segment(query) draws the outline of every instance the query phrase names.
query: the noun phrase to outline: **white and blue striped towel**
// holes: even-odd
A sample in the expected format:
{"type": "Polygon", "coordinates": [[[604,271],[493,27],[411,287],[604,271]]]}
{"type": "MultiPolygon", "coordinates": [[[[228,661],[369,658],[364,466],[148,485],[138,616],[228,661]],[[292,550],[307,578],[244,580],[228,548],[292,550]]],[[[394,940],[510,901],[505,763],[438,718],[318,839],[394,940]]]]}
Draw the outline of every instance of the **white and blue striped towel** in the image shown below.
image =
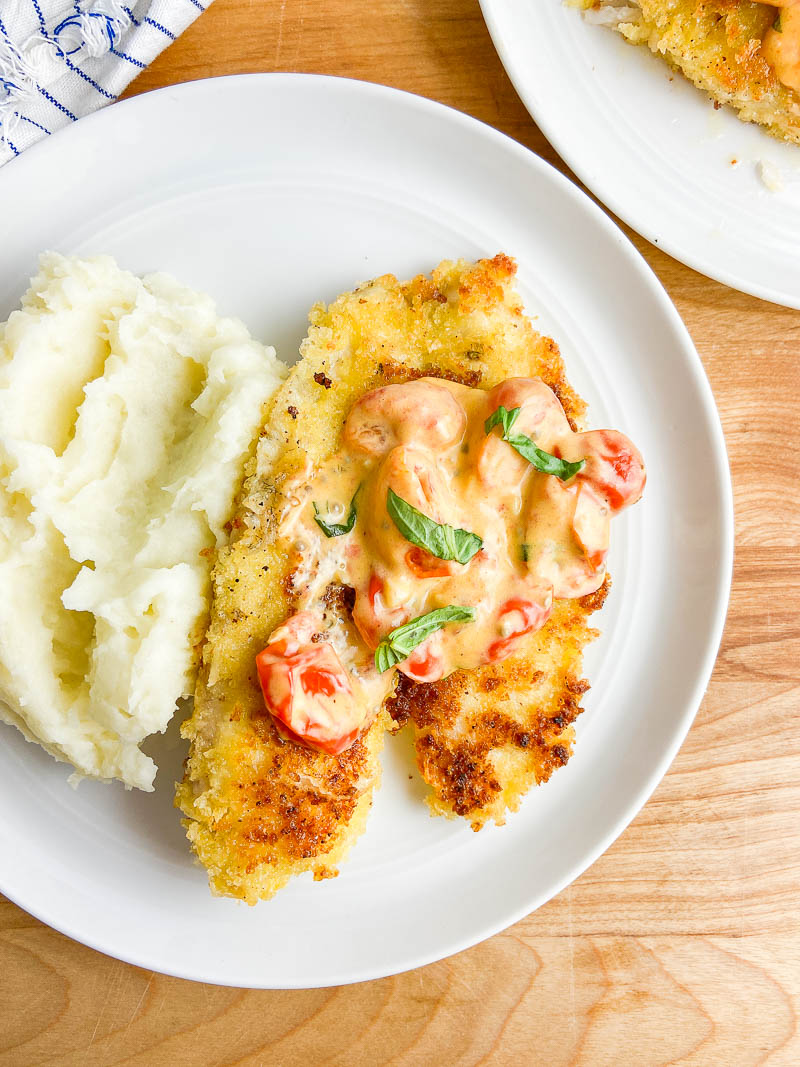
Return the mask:
{"type": "Polygon", "coordinates": [[[130,0],[127,4],[111,0],[0,0],[0,165],[13,158],[37,140],[116,99],[127,85],[209,5],[212,0],[130,0]]]}

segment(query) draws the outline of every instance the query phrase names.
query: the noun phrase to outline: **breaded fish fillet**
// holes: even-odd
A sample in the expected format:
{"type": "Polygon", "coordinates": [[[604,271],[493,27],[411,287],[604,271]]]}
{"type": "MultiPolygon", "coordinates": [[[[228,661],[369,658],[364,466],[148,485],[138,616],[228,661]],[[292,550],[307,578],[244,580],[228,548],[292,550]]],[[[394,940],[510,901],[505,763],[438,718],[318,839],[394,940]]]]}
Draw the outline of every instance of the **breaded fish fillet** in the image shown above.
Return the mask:
{"type": "MultiPolygon", "coordinates": [[[[472,263],[446,262],[431,273],[403,284],[388,274],[312,310],[310,332],[301,349],[302,358],[274,398],[250,471],[228,549],[219,556],[214,577],[214,601],[193,717],[183,727],[192,747],[176,802],[185,814],[189,840],[209,872],[212,890],[251,901],[270,896],[293,875],[311,869],[317,878],[330,875],[362,829],[379,775],[378,757],[386,728],[414,724],[420,769],[433,791],[432,810],[468,816],[476,828],[492,817],[500,823],[533,783],[544,780],[569,758],[580,696],[588,687],[581,677],[581,650],[594,633],[587,626],[588,615],[602,602],[605,590],[581,600],[560,602],[547,625],[507,661],[422,686],[404,679],[360,740],[336,757],[282,739],[260,693],[254,659],[274,629],[294,610],[291,564],[276,548],[277,527],[283,505],[282,488],[329,458],[339,446],[343,420],[356,399],[378,386],[433,375],[488,389],[512,375],[540,377],[555,391],[574,427],[585,407],[566,381],[556,344],[534,332],[513,289],[515,265],[506,255],[472,263]]],[[[352,628],[344,587],[329,587],[328,608],[343,627],[352,628]]]]}
{"type": "Polygon", "coordinates": [[[763,41],[775,23],[778,11],[775,6],[743,0],[578,0],[576,5],[592,12],[592,17],[616,29],[631,43],[645,45],[681,72],[695,85],[719,103],[733,107],[743,121],[761,123],[773,136],[800,143],[800,94],[780,81],[763,51],[763,41]]]}

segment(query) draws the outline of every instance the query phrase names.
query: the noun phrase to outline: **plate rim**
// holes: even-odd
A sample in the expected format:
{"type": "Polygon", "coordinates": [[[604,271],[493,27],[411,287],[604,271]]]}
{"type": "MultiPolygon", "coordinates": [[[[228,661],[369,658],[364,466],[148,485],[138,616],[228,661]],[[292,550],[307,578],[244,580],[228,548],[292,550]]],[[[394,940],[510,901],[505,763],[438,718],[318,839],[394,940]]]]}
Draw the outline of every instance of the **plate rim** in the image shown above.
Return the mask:
{"type": "MultiPolygon", "coordinates": [[[[612,183],[594,179],[588,164],[558,122],[546,109],[537,105],[535,94],[529,86],[522,58],[506,46],[501,28],[499,12],[508,7],[508,0],[478,0],[484,20],[503,68],[530,116],[567,166],[604,206],[649,243],[700,274],[732,289],[776,305],[800,310],[800,294],[765,284],[751,281],[712,263],[702,255],[689,252],[677,241],[673,241],[667,228],[656,238],[652,235],[652,224],[643,213],[631,207],[617,195],[612,183]]],[[[579,9],[571,8],[576,17],[582,16],[579,9]]]]}
{"type": "MultiPolygon", "coordinates": [[[[588,195],[553,166],[509,136],[470,115],[431,99],[369,81],[316,74],[265,72],[197,79],[166,86],[120,101],[83,118],[84,128],[112,121],[113,108],[137,109],[139,101],[163,94],[189,96],[211,82],[237,83],[244,86],[254,82],[322,85],[341,92],[354,92],[377,98],[400,98],[406,107],[417,108],[463,128],[516,155],[523,164],[537,170],[580,205],[635,264],[638,274],[675,332],[715,444],[714,458],[721,499],[720,527],[721,531],[719,578],[714,594],[713,622],[706,637],[706,650],[688,701],[676,721],[670,740],[643,785],[625,805],[622,814],[569,871],[520,907],[476,924],[468,937],[454,936],[441,946],[387,967],[354,968],[313,982],[249,982],[244,986],[233,977],[221,977],[210,965],[202,972],[174,966],[157,956],[109,947],[43,906],[32,908],[4,886],[5,877],[0,869],[0,892],[21,908],[54,929],[92,949],[135,966],[183,979],[237,988],[324,988],[378,979],[410,971],[464,951],[506,929],[542,906],[575,880],[602,855],[634,819],[660,783],[692,725],[708,685],[723,634],[732,580],[734,536],[732,487],[726,446],[719,415],[705,370],[688,330],[658,277],[630,239],[588,195]]],[[[25,165],[37,165],[53,142],[51,137],[33,146],[11,163],[21,173],[25,165]]],[[[60,142],[70,136],[71,125],[54,135],[60,142]]]]}

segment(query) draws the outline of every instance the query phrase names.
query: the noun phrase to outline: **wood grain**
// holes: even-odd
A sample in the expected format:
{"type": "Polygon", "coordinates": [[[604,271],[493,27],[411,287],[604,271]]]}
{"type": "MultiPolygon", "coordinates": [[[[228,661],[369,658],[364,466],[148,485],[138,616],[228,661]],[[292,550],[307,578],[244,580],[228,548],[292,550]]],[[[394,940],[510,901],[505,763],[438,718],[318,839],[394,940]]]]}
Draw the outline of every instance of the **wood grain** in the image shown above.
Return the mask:
{"type": "MultiPolygon", "coordinates": [[[[730,611],[718,662],[695,726],[656,794],[616,844],[566,891],[510,930],[449,960],[395,978],[332,990],[257,992],[198,985],[129,967],[78,945],[0,899],[0,1066],[129,1064],[395,1064],[697,1065],[800,1064],[797,1023],[800,1006],[800,492],[796,454],[800,431],[800,313],[759,302],[700,276],[632,235],[674,300],[700,351],[721,412],[731,462],[736,506],[736,563],[730,611]]],[[[252,0],[219,0],[133,84],[128,94],[194,78],[264,69],[321,72],[382,82],[446,102],[498,127],[566,171],[517,98],[494,52],[476,0],[252,0]]]]}

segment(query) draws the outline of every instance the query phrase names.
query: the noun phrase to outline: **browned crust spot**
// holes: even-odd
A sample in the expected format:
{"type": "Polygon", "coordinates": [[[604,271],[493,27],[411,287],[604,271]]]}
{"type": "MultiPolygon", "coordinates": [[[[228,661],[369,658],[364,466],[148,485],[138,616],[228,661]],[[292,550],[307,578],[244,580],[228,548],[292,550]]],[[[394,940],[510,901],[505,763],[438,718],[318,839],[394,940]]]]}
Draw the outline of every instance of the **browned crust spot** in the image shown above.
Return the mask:
{"type": "MultiPolygon", "coordinates": [[[[560,683],[555,671],[551,677],[519,653],[507,661],[468,672],[458,671],[436,683],[415,683],[400,673],[394,695],[387,700],[385,708],[398,728],[410,723],[415,730],[417,758],[422,777],[432,787],[438,800],[458,815],[474,818],[496,803],[503,786],[492,756],[508,748],[524,752],[526,769],[533,772],[537,783],[546,782],[555,769],[566,764],[571,754],[571,736],[564,735],[582,712],[581,697],[590,688],[587,680],[567,671],[560,683]],[[525,701],[526,692],[536,692],[540,683],[549,683],[546,690],[556,698],[554,702],[525,701]],[[504,713],[503,706],[514,707],[513,715],[504,713]]],[[[608,576],[598,591],[570,604],[564,625],[574,631],[584,626],[587,618],[602,606],[611,584],[608,576]]],[[[486,820],[480,816],[474,823],[477,828],[486,820]]],[[[551,640],[558,640],[563,636],[556,632],[551,640]]]]}
{"type": "Polygon", "coordinates": [[[388,385],[418,380],[427,377],[437,378],[475,388],[479,386],[482,378],[482,372],[478,370],[465,370],[461,372],[444,368],[434,365],[427,365],[421,368],[412,368],[391,360],[387,360],[378,364],[378,372],[388,385]]]}

